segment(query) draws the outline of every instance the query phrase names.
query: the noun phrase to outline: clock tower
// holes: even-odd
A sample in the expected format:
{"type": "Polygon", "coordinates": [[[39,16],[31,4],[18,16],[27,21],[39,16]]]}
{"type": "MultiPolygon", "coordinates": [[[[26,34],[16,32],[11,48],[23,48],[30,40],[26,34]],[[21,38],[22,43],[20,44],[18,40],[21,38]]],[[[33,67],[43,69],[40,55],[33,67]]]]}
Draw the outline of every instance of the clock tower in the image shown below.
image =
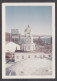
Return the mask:
{"type": "Polygon", "coordinates": [[[33,39],[32,32],[29,26],[28,24],[28,26],[25,30],[25,43],[30,44],[28,43],[33,43],[33,39]]]}
{"type": "Polygon", "coordinates": [[[33,43],[33,37],[31,29],[29,25],[28,26],[25,30],[24,33],[25,31],[25,40],[24,38],[25,43],[23,44],[22,45],[22,50],[27,51],[34,51],[35,49],[35,43],[33,43]]]}

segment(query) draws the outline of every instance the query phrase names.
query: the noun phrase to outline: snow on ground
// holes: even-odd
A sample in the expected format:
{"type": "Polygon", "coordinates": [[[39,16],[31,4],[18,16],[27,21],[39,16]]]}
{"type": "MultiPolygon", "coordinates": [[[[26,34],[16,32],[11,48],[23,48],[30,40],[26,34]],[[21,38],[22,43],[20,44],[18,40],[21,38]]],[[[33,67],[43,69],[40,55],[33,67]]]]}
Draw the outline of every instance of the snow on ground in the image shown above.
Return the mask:
{"type": "MultiPolygon", "coordinates": [[[[33,59],[29,58],[30,59],[25,59],[25,60],[14,63],[10,66],[8,67],[7,67],[6,71],[8,72],[5,74],[12,75],[51,75],[52,73],[52,60],[49,60],[45,58],[37,58],[33,59]]],[[[8,64],[5,65],[8,66],[8,64]]]]}

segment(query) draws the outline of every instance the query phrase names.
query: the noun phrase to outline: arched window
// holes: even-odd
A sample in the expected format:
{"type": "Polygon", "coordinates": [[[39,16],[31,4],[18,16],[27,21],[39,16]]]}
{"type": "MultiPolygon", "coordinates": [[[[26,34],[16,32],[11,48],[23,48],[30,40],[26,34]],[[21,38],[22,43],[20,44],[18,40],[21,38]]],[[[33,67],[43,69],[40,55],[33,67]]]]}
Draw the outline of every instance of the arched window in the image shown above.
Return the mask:
{"type": "Polygon", "coordinates": [[[30,58],[30,55],[28,55],[28,58],[30,58]]]}
{"type": "Polygon", "coordinates": [[[24,56],[22,56],[22,59],[24,59],[24,56]]]}

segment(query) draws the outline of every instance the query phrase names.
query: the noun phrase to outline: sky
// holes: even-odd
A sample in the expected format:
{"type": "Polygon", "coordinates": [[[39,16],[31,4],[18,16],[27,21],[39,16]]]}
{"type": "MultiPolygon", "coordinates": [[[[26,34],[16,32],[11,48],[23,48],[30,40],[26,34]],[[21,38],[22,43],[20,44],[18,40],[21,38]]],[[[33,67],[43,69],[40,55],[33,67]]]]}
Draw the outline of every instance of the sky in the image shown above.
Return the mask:
{"type": "Polygon", "coordinates": [[[11,29],[18,29],[20,34],[24,34],[24,31],[27,27],[29,25],[34,35],[52,35],[52,7],[50,6],[6,6],[5,11],[5,18],[6,28],[6,32],[11,32],[11,29]]]}

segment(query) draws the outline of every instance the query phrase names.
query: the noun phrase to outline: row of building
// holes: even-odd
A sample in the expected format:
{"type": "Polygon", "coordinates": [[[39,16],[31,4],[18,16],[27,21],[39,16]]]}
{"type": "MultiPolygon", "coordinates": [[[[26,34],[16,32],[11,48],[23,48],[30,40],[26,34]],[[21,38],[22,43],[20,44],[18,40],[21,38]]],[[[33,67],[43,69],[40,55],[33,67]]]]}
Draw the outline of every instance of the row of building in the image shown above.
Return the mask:
{"type": "MultiPolygon", "coordinates": [[[[28,25],[28,27],[25,29],[25,34],[24,34],[24,43],[21,43],[21,35],[19,33],[18,29],[13,29],[11,30],[11,34],[10,33],[6,33],[6,41],[7,43],[6,43],[6,47],[7,49],[6,49],[8,51],[11,52],[11,50],[14,50],[12,54],[13,54],[13,57],[14,57],[16,63],[18,61],[22,60],[20,59],[21,57],[20,56],[22,56],[22,58],[24,58],[27,59],[27,57],[31,57],[31,58],[38,55],[38,52],[45,52],[46,53],[48,52],[49,53],[51,51],[52,48],[51,48],[52,47],[51,44],[48,44],[48,45],[45,43],[45,41],[41,40],[41,38],[39,37],[37,42],[33,42],[33,35],[30,26],[28,25]],[[46,50],[46,51],[43,50],[46,50]],[[8,43],[8,42],[10,42],[8,43]],[[12,49],[10,50],[10,49],[12,49]],[[48,51],[49,51],[49,52],[48,51]]],[[[6,53],[6,58],[8,58],[7,54],[8,55],[8,52],[6,53]]],[[[9,54],[10,56],[12,56],[9,54]]]]}

